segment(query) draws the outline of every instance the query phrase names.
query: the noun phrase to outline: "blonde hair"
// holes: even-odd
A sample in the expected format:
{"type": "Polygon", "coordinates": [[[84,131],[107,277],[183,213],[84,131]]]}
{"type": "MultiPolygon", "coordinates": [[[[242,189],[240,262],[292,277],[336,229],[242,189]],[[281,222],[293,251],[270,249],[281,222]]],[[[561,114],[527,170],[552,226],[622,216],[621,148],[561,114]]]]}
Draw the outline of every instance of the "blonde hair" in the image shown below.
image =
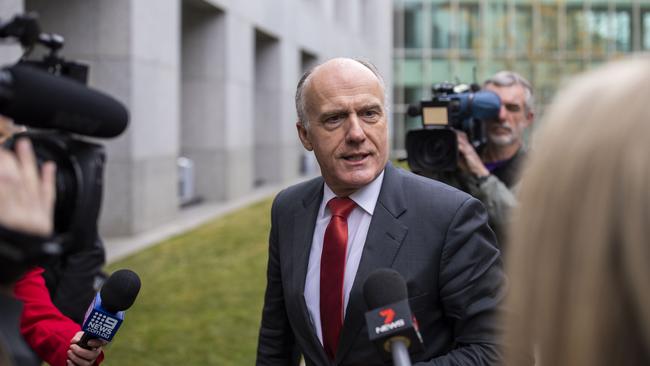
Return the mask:
{"type": "Polygon", "coordinates": [[[546,115],[536,136],[536,144],[523,175],[519,206],[514,212],[507,263],[511,284],[506,322],[508,344],[514,345],[507,353],[508,366],[520,364],[516,352],[532,344],[538,357],[537,364],[559,366],[638,364],[650,362],[650,153],[650,55],[646,54],[612,63],[579,77],[558,95],[546,115]]]}

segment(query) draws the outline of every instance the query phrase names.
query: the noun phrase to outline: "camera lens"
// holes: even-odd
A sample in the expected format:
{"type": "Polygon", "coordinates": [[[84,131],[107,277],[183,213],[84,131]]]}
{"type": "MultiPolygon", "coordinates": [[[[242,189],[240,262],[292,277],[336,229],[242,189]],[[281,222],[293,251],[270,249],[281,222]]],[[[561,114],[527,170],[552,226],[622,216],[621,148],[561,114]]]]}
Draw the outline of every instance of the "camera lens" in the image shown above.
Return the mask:
{"type": "Polygon", "coordinates": [[[64,147],[60,145],[60,140],[51,139],[47,138],[43,135],[38,137],[33,136],[31,137],[39,166],[46,161],[54,161],[57,167],[56,174],[56,198],[54,218],[54,228],[56,233],[63,233],[70,229],[74,207],[70,203],[76,202],[78,187],[78,173],[74,164],[64,147]]]}
{"type": "Polygon", "coordinates": [[[409,166],[415,173],[432,173],[450,171],[454,171],[456,168],[458,150],[456,136],[453,130],[448,128],[429,129],[413,130],[408,132],[406,142],[406,146],[409,166]]]}

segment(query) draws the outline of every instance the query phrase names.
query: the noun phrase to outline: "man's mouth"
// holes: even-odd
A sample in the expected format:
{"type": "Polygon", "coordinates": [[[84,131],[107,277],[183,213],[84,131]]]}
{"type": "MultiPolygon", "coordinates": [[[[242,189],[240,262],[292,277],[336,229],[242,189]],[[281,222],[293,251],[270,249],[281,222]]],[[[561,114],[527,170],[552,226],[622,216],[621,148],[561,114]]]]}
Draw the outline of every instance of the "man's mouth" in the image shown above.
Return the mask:
{"type": "Polygon", "coordinates": [[[364,153],[360,153],[358,154],[354,154],[346,155],[342,156],[343,159],[347,161],[354,162],[360,161],[370,155],[371,154],[364,153]]]}
{"type": "Polygon", "coordinates": [[[493,131],[505,131],[510,132],[512,131],[510,127],[506,125],[502,124],[493,124],[490,129],[493,131]]]}

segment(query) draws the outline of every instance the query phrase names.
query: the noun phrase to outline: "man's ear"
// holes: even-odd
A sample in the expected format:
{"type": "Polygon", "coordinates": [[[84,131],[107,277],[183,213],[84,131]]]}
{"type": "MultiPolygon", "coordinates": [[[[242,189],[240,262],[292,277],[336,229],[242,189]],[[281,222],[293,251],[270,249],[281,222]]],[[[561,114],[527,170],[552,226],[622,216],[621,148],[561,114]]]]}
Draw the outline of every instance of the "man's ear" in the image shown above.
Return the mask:
{"type": "Polygon", "coordinates": [[[304,125],[299,120],[296,124],[298,135],[303,146],[306,150],[311,151],[313,150],[313,147],[310,141],[308,134],[308,132],[304,125]]]}
{"type": "Polygon", "coordinates": [[[532,125],[534,121],[534,117],[535,117],[533,112],[528,112],[526,113],[525,128],[531,127],[530,126],[532,125]]]}

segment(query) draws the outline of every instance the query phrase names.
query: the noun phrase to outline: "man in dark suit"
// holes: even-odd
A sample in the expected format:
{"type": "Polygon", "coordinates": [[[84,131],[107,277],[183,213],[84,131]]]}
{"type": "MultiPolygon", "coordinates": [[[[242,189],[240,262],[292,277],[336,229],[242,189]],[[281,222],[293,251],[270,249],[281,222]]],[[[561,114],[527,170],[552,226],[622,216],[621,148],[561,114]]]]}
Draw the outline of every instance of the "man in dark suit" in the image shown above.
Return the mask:
{"type": "Polygon", "coordinates": [[[375,268],[388,267],[397,270],[407,282],[410,304],[420,326],[425,350],[413,356],[414,363],[425,365],[481,365],[496,364],[500,361],[496,316],[502,300],[504,277],[500,256],[482,204],[467,194],[445,185],[393,167],[388,162],[388,131],[383,80],[372,65],[361,61],[341,58],[328,61],[307,72],[299,82],[296,97],[298,134],[304,147],[314,152],[321,169],[322,177],[288,188],[279,194],[273,203],[266,293],[258,345],[257,365],[291,365],[295,360],[295,349],[301,352],[307,365],[383,365],[380,355],[368,339],[364,315],[367,310],[362,292],[364,280],[375,268]]]}

